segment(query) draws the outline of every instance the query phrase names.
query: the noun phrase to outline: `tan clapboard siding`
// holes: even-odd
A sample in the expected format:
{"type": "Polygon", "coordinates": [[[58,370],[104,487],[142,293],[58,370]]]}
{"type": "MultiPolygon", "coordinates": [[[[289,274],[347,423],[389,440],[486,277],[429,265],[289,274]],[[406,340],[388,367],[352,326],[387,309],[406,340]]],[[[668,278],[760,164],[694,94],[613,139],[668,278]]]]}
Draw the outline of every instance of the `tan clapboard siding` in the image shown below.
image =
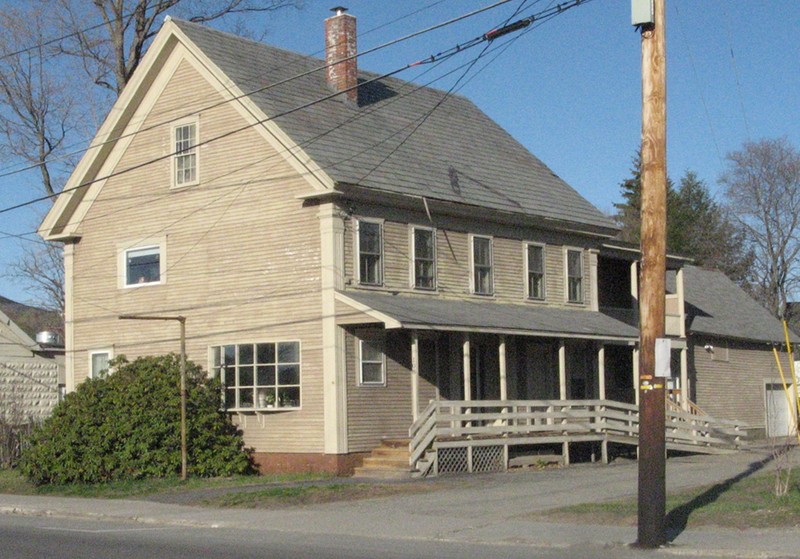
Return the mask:
{"type": "Polygon", "coordinates": [[[368,451],[377,446],[382,438],[408,437],[408,429],[412,422],[412,407],[410,383],[410,343],[406,333],[389,332],[386,336],[386,386],[359,386],[357,366],[357,337],[349,330],[346,335],[346,355],[348,416],[347,420],[349,448],[350,452],[368,451]]]}
{"type": "Polygon", "coordinates": [[[493,240],[494,258],[494,287],[495,295],[498,301],[518,303],[525,298],[525,285],[523,251],[523,243],[518,239],[510,239],[496,236],[493,240]]]}
{"type": "Polygon", "coordinates": [[[470,284],[469,237],[466,233],[443,229],[437,231],[437,286],[439,292],[452,296],[463,296],[469,294],[470,284]]]}
{"type": "MultiPolygon", "coordinates": [[[[780,376],[771,347],[766,344],[732,342],[711,338],[692,338],[690,350],[693,354],[695,385],[695,401],[698,406],[710,415],[721,418],[741,420],[754,427],[764,428],[765,424],[765,385],[767,381],[781,383],[780,376]],[[703,347],[707,344],[714,346],[714,354],[707,352],[703,347]],[[723,361],[726,342],[728,347],[728,361],[723,361]]],[[[780,355],[785,374],[789,369],[788,361],[784,352],[780,355]]]]}
{"type": "Polygon", "coordinates": [[[384,285],[390,289],[406,289],[410,287],[410,241],[408,224],[391,221],[386,221],[383,228],[384,238],[384,285]]]}
{"type": "MultiPolygon", "coordinates": [[[[171,163],[167,160],[109,178],[81,226],[82,239],[74,249],[75,382],[81,382],[87,374],[89,349],[112,347],[115,354],[132,357],[178,350],[178,324],[117,320],[122,313],[181,315],[187,316],[187,350],[189,358],[207,368],[210,345],[298,339],[301,343],[302,410],[271,414],[238,416],[247,444],[259,451],[290,452],[323,452],[322,341],[320,323],[320,228],[316,208],[303,206],[294,196],[308,191],[308,185],[253,128],[199,148],[200,184],[179,190],[170,190],[171,163]],[[162,285],[123,289],[117,287],[118,248],[138,244],[149,237],[166,239],[166,282],[162,285]]],[[[146,129],[216,95],[203,77],[184,61],[161,96],[116,168],[128,169],[171,151],[171,131],[169,125],[146,129]]],[[[199,116],[200,142],[242,126],[245,122],[228,103],[203,111],[199,116]]]]}

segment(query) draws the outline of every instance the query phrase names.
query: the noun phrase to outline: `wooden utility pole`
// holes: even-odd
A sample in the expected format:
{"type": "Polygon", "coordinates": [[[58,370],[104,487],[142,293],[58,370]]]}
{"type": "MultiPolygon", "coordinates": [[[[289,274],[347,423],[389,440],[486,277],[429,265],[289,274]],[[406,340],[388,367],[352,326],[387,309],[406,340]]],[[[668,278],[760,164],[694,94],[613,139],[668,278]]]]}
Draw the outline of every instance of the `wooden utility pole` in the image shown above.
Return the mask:
{"type": "Polygon", "coordinates": [[[642,65],[641,226],[640,338],[639,367],[640,418],[638,488],[638,545],[647,548],[655,548],[666,543],[665,517],[666,511],[665,400],[664,379],[655,376],[655,340],[664,336],[665,324],[666,224],[666,61],[665,38],[665,0],[653,0],[654,22],[641,26],[642,48],[642,65]]]}

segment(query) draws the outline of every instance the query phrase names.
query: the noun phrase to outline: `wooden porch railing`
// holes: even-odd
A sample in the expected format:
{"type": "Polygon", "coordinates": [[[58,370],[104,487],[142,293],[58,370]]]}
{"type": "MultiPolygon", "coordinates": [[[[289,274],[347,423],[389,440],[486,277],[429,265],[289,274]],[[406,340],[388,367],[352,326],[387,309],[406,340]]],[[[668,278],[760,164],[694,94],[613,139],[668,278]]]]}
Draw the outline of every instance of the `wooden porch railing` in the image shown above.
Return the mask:
{"type": "MultiPolygon", "coordinates": [[[[421,475],[436,475],[445,460],[448,468],[465,468],[469,471],[502,470],[508,467],[509,447],[558,443],[563,444],[563,461],[569,461],[569,443],[597,441],[601,443],[602,460],[608,461],[608,442],[638,446],[639,421],[638,406],[607,400],[561,400],[453,401],[432,401],[410,428],[410,465],[421,475]]],[[[742,446],[745,424],[668,409],[666,413],[666,444],[668,449],[695,452],[714,453],[734,450],[742,446]]]]}

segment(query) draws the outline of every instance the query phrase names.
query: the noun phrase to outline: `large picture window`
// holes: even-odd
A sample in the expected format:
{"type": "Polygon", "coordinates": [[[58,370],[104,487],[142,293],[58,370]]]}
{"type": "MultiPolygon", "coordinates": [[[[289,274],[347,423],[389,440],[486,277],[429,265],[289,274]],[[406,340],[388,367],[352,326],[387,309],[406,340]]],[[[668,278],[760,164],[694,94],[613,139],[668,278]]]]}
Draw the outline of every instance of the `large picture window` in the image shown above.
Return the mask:
{"type": "Polygon", "coordinates": [[[174,186],[182,186],[196,183],[198,179],[197,138],[197,123],[193,122],[176,126],[173,128],[174,149],[173,154],[174,176],[174,186]]]}
{"type": "Polygon", "coordinates": [[[359,283],[366,285],[381,285],[383,280],[382,275],[382,224],[377,222],[358,220],[358,249],[359,283]]]}
{"type": "Polygon", "coordinates": [[[527,298],[541,300],[545,298],[545,277],[544,254],[544,246],[532,244],[526,244],[526,251],[527,279],[527,298]]]}
{"type": "Polygon", "coordinates": [[[435,231],[431,229],[419,228],[413,228],[413,266],[414,288],[432,290],[436,288],[435,236],[435,231]]]}
{"type": "Polygon", "coordinates": [[[212,347],[212,369],[215,375],[222,382],[224,403],[227,410],[263,410],[300,408],[300,378],[301,372],[300,343],[296,341],[284,342],[254,343],[219,346],[212,347]]]}
{"type": "Polygon", "coordinates": [[[580,250],[574,250],[570,249],[566,251],[567,259],[566,266],[567,270],[567,287],[568,301],[572,303],[583,303],[583,252],[580,250]]]}
{"type": "Polygon", "coordinates": [[[492,250],[492,239],[488,237],[472,237],[473,293],[484,295],[491,295],[493,291],[492,250]]]}

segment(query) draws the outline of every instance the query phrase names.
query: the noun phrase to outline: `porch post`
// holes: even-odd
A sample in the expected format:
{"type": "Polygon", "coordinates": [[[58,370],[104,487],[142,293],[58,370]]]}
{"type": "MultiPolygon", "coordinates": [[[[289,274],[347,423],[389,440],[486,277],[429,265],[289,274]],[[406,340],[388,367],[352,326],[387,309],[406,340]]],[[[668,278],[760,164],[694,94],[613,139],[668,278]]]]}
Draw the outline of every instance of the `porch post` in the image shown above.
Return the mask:
{"type": "Polygon", "coordinates": [[[634,347],[633,352],[633,357],[632,378],[634,390],[635,398],[635,404],[639,406],[639,351],[638,347],[634,347]]]}
{"type": "Polygon", "coordinates": [[[689,396],[688,373],[688,347],[685,347],[680,350],[680,372],[681,408],[685,411],[689,412],[689,396]]]}
{"type": "Polygon", "coordinates": [[[506,337],[501,335],[499,338],[499,359],[500,393],[500,399],[505,400],[508,398],[507,381],[506,345],[506,337]]]}
{"type": "Polygon", "coordinates": [[[605,366],[605,345],[599,341],[597,351],[598,373],[598,395],[599,399],[604,400],[606,399],[606,389],[605,366]]]}
{"type": "Polygon", "coordinates": [[[567,387],[566,364],[566,347],[565,340],[561,339],[559,342],[558,354],[559,370],[559,397],[562,401],[567,399],[567,387]]]}
{"type": "Polygon", "coordinates": [[[412,338],[411,343],[411,383],[412,417],[413,421],[417,420],[419,413],[419,345],[418,332],[414,329],[411,334],[412,338]]]}
{"type": "Polygon", "coordinates": [[[470,337],[469,333],[464,333],[463,350],[463,382],[464,390],[463,399],[466,401],[471,401],[471,391],[470,346],[470,337]]]}

